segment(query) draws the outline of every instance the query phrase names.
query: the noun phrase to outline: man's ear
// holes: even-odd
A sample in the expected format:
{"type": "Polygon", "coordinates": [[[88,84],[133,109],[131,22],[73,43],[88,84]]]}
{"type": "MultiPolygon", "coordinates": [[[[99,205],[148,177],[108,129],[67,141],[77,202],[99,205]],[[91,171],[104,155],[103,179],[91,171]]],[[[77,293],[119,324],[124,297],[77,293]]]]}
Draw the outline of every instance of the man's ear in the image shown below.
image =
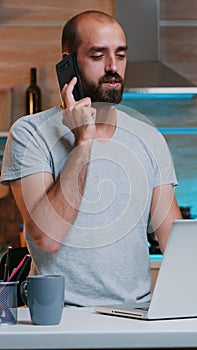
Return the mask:
{"type": "Polygon", "coordinates": [[[64,58],[70,54],[68,51],[64,51],[63,53],[62,51],[62,58],[64,58]]]}

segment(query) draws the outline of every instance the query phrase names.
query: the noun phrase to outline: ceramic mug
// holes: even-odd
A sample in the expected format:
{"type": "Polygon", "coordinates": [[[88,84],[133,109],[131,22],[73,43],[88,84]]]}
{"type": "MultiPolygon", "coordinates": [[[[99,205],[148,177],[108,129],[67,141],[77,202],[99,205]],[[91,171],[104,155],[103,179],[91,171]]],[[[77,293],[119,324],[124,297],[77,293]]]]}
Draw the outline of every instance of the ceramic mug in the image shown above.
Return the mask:
{"type": "Polygon", "coordinates": [[[28,276],[25,281],[21,282],[20,291],[21,297],[24,303],[28,306],[30,313],[31,319],[33,324],[40,325],[55,325],[60,323],[63,310],[64,306],[65,282],[65,277],[62,275],[36,275],[34,276],[28,276]]]}

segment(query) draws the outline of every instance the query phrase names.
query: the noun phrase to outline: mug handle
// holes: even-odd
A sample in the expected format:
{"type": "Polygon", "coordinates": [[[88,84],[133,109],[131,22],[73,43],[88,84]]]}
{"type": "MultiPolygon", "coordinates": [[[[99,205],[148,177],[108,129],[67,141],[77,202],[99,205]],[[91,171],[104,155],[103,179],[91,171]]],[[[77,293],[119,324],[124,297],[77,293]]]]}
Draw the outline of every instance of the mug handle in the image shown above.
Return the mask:
{"type": "Polygon", "coordinates": [[[27,307],[27,282],[26,280],[24,281],[20,284],[20,293],[22,300],[27,307]]]}

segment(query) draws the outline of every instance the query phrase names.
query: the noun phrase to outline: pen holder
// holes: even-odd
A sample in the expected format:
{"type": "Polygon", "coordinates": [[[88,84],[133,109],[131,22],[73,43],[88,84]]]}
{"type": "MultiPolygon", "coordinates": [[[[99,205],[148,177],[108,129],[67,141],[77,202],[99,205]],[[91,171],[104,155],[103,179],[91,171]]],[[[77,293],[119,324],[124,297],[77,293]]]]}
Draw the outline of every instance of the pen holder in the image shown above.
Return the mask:
{"type": "Polygon", "coordinates": [[[17,286],[19,282],[17,281],[12,282],[8,282],[0,281],[0,325],[8,325],[15,324],[17,321],[17,286]]]}

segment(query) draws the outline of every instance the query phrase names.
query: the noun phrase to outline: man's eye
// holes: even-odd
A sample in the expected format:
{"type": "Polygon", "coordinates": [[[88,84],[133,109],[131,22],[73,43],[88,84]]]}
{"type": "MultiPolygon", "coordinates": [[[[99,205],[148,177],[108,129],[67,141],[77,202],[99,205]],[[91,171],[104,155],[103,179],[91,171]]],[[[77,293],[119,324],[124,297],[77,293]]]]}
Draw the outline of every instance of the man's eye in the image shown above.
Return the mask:
{"type": "Polygon", "coordinates": [[[121,54],[120,53],[116,55],[118,58],[123,59],[127,56],[126,55],[125,53],[121,54]]]}
{"type": "Polygon", "coordinates": [[[90,57],[94,60],[98,60],[102,58],[104,56],[102,55],[97,55],[95,57],[95,55],[90,57]]]}

